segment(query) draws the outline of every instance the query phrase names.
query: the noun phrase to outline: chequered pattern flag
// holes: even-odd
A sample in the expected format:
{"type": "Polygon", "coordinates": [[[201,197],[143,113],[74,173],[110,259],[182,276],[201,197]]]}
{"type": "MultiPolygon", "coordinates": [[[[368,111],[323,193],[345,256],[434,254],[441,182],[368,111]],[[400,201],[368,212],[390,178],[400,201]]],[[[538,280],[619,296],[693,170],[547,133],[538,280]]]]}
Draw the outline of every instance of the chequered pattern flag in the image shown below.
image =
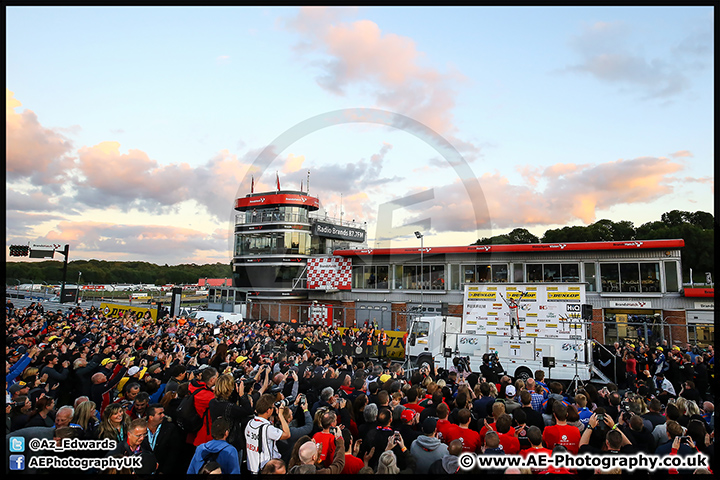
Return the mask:
{"type": "Polygon", "coordinates": [[[329,289],[350,290],[352,278],[352,262],[350,258],[336,257],[321,257],[308,260],[307,277],[307,289],[329,289]]]}

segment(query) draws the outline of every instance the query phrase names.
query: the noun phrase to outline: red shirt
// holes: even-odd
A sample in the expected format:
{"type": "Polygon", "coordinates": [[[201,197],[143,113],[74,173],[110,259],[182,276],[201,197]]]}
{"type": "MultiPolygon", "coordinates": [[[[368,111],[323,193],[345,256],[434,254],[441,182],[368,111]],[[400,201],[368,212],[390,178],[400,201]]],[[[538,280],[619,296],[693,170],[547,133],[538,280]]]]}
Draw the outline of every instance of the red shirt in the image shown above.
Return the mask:
{"type": "Polygon", "coordinates": [[[555,425],[546,427],[543,431],[543,441],[548,449],[553,449],[555,445],[561,445],[567,448],[569,452],[576,455],[579,449],[579,444],[581,436],[579,429],[577,427],[569,425],[555,425]]]}
{"type": "Polygon", "coordinates": [[[514,434],[514,430],[511,430],[506,433],[502,434],[498,432],[499,439],[505,453],[506,454],[518,454],[520,451],[520,443],[518,439],[514,434]]]}
{"type": "Polygon", "coordinates": [[[451,438],[455,438],[455,430],[460,429],[457,425],[450,422],[446,419],[438,419],[436,429],[438,433],[438,436],[443,443],[448,444],[451,438]]]}
{"type": "Polygon", "coordinates": [[[637,362],[636,360],[632,358],[628,358],[626,361],[626,372],[631,373],[637,375],[636,366],[637,366],[637,362]]]}
{"type": "Polygon", "coordinates": [[[405,408],[409,408],[414,410],[419,413],[421,413],[424,409],[424,407],[419,405],[418,403],[407,403],[403,405],[405,408]]]}
{"type": "Polygon", "coordinates": [[[452,436],[447,441],[448,445],[452,440],[460,439],[463,445],[462,452],[479,452],[481,445],[480,434],[472,429],[459,427],[453,430],[452,436]]]}
{"type": "Polygon", "coordinates": [[[357,474],[364,466],[364,461],[352,455],[346,454],[345,457],[345,464],[344,468],[341,473],[344,474],[357,474]]]}
{"type": "Polygon", "coordinates": [[[486,435],[488,431],[494,431],[495,429],[495,423],[493,418],[493,422],[488,424],[488,426],[483,426],[479,433],[481,446],[484,446],[485,435],[486,435]]]}
{"type": "Polygon", "coordinates": [[[313,440],[317,443],[322,445],[322,448],[320,452],[320,460],[325,467],[329,466],[333,459],[335,454],[335,436],[330,433],[318,432],[313,436],[313,440]]]}

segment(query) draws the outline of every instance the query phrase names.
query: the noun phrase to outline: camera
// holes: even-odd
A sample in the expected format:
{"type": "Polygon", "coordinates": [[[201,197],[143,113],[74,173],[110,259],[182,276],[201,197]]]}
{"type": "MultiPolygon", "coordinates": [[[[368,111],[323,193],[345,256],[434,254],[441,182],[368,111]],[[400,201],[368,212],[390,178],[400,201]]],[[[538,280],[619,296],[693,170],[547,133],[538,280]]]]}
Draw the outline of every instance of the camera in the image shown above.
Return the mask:
{"type": "Polygon", "coordinates": [[[692,437],[688,436],[681,436],[680,439],[680,443],[690,444],[689,439],[692,437]]]}
{"type": "Polygon", "coordinates": [[[393,434],[394,439],[394,443],[396,444],[400,443],[401,436],[399,431],[394,431],[394,436],[393,434]]]}
{"type": "Polygon", "coordinates": [[[282,407],[286,407],[290,404],[289,399],[283,399],[274,403],[274,406],[278,408],[282,407]]]}
{"type": "Polygon", "coordinates": [[[330,434],[335,435],[336,435],[337,430],[336,427],[330,427],[329,432],[330,434]]]}

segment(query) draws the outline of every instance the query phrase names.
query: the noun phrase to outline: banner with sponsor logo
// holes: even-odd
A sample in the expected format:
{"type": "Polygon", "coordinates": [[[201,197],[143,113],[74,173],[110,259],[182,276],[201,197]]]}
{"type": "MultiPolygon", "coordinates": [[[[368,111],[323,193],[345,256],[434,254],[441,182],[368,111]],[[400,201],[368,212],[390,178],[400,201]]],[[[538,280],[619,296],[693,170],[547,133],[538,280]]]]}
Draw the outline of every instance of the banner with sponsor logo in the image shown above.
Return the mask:
{"type": "Polygon", "coordinates": [[[465,285],[463,321],[463,332],[511,337],[511,310],[516,308],[521,334],[525,337],[538,337],[568,339],[584,340],[586,335],[585,329],[581,328],[582,316],[582,305],[586,303],[585,296],[585,284],[573,283],[509,283],[505,284],[473,284],[465,285]]]}
{"type": "Polygon", "coordinates": [[[156,321],[157,317],[157,307],[135,307],[127,305],[110,303],[101,303],[100,310],[106,317],[116,318],[124,316],[125,314],[129,312],[135,316],[140,318],[145,317],[146,313],[149,313],[153,321],[156,321]]]}
{"type": "MultiPolygon", "coordinates": [[[[400,359],[405,359],[405,348],[403,342],[403,338],[407,332],[391,331],[386,330],[385,332],[388,336],[389,342],[387,346],[387,352],[389,357],[400,359]]],[[[341,327],[337,329],[341,332],[339,333],[344,333],[347,327],[341,327]]],[[[359,331],[359,329],[355,327],[350,329],[355,332],[359,331]]]]}

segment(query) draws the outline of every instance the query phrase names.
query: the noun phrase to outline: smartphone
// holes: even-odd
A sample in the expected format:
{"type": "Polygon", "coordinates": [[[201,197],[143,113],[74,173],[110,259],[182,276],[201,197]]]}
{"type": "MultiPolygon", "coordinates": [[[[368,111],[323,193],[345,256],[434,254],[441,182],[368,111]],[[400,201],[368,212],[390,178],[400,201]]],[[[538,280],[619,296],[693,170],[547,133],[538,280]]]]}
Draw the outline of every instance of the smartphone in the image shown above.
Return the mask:
{"type": "Polygon", "coordinates": [[[604,423],[605,420],[604,417],[606,415],[602,414],[597,414],[597,421],[600,423],[604,423]]]}

